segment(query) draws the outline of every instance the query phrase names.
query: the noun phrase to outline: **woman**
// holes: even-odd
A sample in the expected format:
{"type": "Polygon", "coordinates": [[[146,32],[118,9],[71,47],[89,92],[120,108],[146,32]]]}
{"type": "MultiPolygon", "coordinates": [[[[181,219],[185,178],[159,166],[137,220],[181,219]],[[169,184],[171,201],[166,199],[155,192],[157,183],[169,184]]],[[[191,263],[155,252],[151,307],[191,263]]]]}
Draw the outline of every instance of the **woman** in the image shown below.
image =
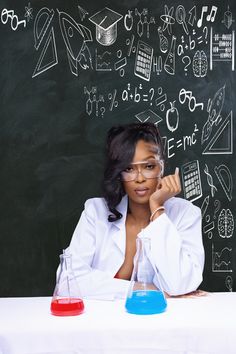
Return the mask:
{"type": "Polygon", "coordinates": [[[67,251],[72,254],[72,265],[83,297],[101,298],[105,299],[124,298],[129,287],[133,266],[133,260],[136,250],[136,237],[140,235],[150,238],[152,258],[159,273],[159,280],[164,291],[170,295],[179,295],[195,291],[202,281],[202,275],[204,263],[204,252],[201,231],[201,210],[188,201],[175,197],[181,190],[179,174],[177,168],[174,174],[163,177],[164,160],[161,139],[157,128],[154,124],[146,123],[139,124],[135,123],[109,129],[107,140],[107,162],[103,182],[104,198],[93,198],[86,201],[85,207],[74,233],[69,247],[67,251]]]}

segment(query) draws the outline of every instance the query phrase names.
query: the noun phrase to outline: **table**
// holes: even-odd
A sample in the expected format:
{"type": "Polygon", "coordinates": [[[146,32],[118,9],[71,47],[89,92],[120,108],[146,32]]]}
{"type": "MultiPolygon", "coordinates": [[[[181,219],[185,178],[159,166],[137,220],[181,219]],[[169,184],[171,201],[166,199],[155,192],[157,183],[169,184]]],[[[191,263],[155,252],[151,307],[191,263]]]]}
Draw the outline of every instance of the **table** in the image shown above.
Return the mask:
{"type": "Polygon", "coordinates": [[[219,354],[236,354],[236,293],[211,293],[207,296],[196,298],[171,298],[167,300],[168,304],[167,312],[161,314],[141,316],[128,314],[124,308],[124,300],[110,301],[84,300],[86,311],[82,315],[71,317],[57,317],[50,314],[51,297],[17,298],[0,298],[0,354],[7,354],[142,354],[219,354]]]}

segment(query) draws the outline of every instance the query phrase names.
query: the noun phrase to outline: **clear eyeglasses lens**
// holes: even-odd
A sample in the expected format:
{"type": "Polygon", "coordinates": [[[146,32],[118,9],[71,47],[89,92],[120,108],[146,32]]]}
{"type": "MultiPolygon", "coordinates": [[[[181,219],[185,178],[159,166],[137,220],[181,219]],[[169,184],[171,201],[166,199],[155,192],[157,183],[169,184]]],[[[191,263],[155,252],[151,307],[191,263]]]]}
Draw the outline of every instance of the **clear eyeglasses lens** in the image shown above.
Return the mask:
{"type": "Polygon", "coordinates": [[[157,178],[161,176],[162,172],[162,163],[163,162],[154,160],[155,161],[150,161],[138,163],[133,163],[128,166],[125,170],[121,172],[121,177],[122,181],[131,181],[135,180],[140,172],[144,178],[149,179],[157,178]]]}

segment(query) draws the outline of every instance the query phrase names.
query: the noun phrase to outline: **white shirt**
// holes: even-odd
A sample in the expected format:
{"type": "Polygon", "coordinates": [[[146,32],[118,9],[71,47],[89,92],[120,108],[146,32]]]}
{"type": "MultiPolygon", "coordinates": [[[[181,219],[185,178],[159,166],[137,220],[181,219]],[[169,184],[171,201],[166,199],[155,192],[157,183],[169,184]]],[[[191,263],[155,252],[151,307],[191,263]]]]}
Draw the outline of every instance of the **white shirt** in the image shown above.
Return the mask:
{"type": "MultiPolygon", "coordinates": [[[[113,278],[124,262],[126,242],[126,231],[125,224],[128,200],[126,195],[117,207],[124,217],[111,223],[107,219],[110,212],[103,198],[93,198],[87,200],[79,221],[76,227],[69,246],[66,252],[72,253],[72,267],[78,283],[82,297],[88,297],[104,299],[125,298],[130,284],[128,280],[113,278]]],[[[201,282],[204,264],[204,250],[202,242],[201,223],[201,210],[190,202],[183,199],[174,197],[165,202],[165,212],[144,228],[138,236],[151,238],[151,256],[159,275],[159,280],[163,289],[170,295],[176,295],[190,292],[197,289],[201,282]]]]}

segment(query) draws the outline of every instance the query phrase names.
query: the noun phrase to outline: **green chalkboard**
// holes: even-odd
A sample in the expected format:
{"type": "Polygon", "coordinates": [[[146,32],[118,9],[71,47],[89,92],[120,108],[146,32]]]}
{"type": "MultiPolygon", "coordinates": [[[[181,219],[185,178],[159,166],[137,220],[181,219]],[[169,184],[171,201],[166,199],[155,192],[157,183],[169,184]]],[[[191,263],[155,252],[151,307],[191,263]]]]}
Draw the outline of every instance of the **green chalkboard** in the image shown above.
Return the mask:
{"type": "Polygon", "coordinates": [[[0,201],[1,279],[0,296],[29,296],[52,295],[55,283],[55,274],[61,251],[68,245],[87,198],[101,195],[101,184],[104,158],[103,153],[106,132],[111,126],[130,122],[151,121],[159,126],[165,146],[166,158],[166,173],[172,172],[179,165],[182,181],[182,196],[202,208],[203,239],[206,252],[204,280],[200,288],[211,291],[234,291],[236,282],[235,201],[233,197],[236,171],[234,161],[235,128],[233,124],[236,106],[235,91],[235,36],[236,6],[233,0],[227,2],[217,1],[133,1],[91,1],[33,0],[29,2],[14,0],[2,0],[0,7],[0,122],[0,155],[1,169],[0,178],[1,196],[0,201]]]}

